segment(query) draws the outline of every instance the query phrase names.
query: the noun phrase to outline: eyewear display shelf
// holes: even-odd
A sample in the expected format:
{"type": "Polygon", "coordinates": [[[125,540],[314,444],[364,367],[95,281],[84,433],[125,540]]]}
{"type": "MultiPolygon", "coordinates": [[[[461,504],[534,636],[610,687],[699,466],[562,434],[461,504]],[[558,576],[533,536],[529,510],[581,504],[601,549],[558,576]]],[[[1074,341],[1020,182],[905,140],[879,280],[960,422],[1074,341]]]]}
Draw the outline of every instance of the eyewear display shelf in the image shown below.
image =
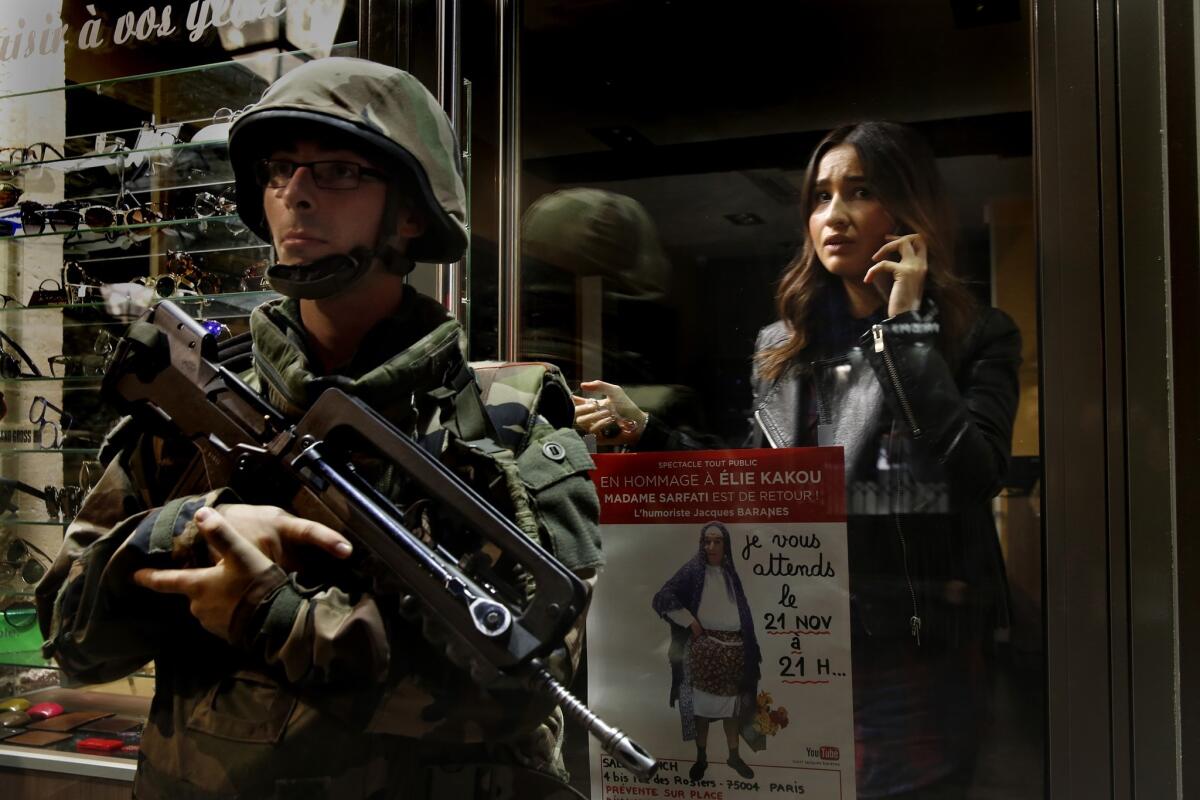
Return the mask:
{"type": "MultiPolygon", "coordinates": [[[[90,486],[100,477],[99,443],[118,415],[99,393],[105,363],[125,326],[156,301],[169,296],[222,339],[247,330],[250,310],[272,296],[261,277],[271,251],[238,218],[227,145],[228,126],[275,78],[310,58],[304,53],[275,53],[221,63],[0,96],[0,108],[31,122],[23,141],[0,141],[0,397],[4,413],[0,419],[0,702],[13,696],[61,705],[66,712],[87,711],[145,720],[153,683],[145,673],[102,687],[72,687],[42,655],[32,589],[60,550],[65,530],[90,486]],[[57,133],[46,134],[45,119],[61,119],[57,133]]],[[[137,731],[94,733],[81,726],[57,743],[14,744],[10,728],[0,726],[0,781],[7,799],[53,796],[127,797],[136,766],[137,731]],[[112,755],[78,751],[79,741],[90,737],[122,739],[124,751],[112,755]]],[[[335,46],[332,55],[355,55],[356,43],[335,46]]],[[[21,138],[15,127],[3,135],[21,138]]]]}

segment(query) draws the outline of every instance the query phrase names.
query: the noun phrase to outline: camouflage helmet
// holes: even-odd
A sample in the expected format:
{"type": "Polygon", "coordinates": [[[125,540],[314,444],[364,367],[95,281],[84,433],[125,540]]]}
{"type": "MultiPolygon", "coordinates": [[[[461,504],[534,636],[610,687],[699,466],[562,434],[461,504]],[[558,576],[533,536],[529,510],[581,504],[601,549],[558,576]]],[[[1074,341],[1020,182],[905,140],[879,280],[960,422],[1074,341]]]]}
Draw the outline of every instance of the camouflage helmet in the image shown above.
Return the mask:
{"type": "Polygon", "coordinates": [[[539,198],[525,213],[522,223],[522,248],[525,255],[579,277],[602,276],[606,279],[605,290],[610,296],[646,300],[660,299],[667,291],[671,267],[650,214],[640,202],[628,196],[594,188],[572,188],[557,191],[539,198]]]}
{"type": "Polygon", "coordinates": [[[267,88],[260,101],[238,117],[229,134],[229,151],[236,183],[238,212],[245,224],[268,243],[271,239],[263,212],[262,191],[255,178],[255,163],[297,130],[316,130],[353,143],[354,148],[415,190],[416,197],[403,198],[425,212],[426,231],[408,243],[406,256],[414,261],[451,262],[461,258],[466,249],[465,196],[459,147],[446,115],[435,99],[415,77],[399,69],[356,58],[330,57],[315,60],[290,71],[267,88]]]}

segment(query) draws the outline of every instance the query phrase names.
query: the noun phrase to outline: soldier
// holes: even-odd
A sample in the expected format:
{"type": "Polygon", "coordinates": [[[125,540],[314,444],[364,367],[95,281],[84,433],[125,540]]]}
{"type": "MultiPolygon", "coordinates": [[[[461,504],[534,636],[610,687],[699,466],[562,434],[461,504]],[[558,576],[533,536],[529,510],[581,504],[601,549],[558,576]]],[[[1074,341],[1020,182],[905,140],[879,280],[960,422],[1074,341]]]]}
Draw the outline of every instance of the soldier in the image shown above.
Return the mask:
{"type": "MultiPolygon", "coordinates": [[[[202,463],[188,443],[156,438],[125,419],[109,436],[102,456],[108,466],[68,532],[64,548],[37,592],[46,652],[80,682],[112,681],[154,660],[156,689],[142,742],[134,794],[140,798],[460,798],[505,779],[510,796],[554,796],[560,788],[531,789],[534,774],[561,779],[562,716],[553,704],[502,678],[480,688],[415,621],[399,613],[401,588],[370,564],[345,561],[353,545],[336,531],[274,507],[239,504],[228,488],[208,485],[202,463]]],[[[457,437],[486,412],[460,346],[463,332],[443,307],[403,283],[415,261],[455,262],[465,251],[464,196],[456,141],[442,109],[416,79],[402,71],[357,59],[327,58],[299,67],[278,80],[232,127],[229,146],[241,219],[276,250],[266,277],[283,298],[256,308],[250,319],[255,364],[245,377],[279,410],[294,420],[330,385],[355,395],[458,468],[467,463],[492,489],[491,499],[581,576],[589,579],[600,564],[595,492],[586,476],[592,462],[570,424],[568,393],[562,429],[535,414],[517,423],[516,452],[457,437]],[[516,464],[523,481],[492,480],[502,473],[497,452],[516,464]]],[[[566,679],[578,658],[578,629],[556,662],[566,679]]],[[[404,493],[403,481],[381,470],[375,485],[395,499],[404,493]]]]}

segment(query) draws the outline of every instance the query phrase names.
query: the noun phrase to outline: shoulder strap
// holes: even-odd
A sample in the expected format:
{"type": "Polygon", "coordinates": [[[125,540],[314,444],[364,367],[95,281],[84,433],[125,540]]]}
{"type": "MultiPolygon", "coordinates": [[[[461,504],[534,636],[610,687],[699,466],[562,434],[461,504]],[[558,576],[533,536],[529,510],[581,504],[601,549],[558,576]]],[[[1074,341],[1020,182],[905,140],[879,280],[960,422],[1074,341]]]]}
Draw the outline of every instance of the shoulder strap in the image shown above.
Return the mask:
{"type": "Polygon", "coordinates": [[[489,417],[502,437],[501,441],[516,452],[522,452],[536,421],[549,423],[554,429],[573,426],[574,411],[569,389],[558,368],[545,362],[479,362],[472,365],[478,383],[483,404],[489,417]]]}
{"type": "Polygon", "coordinates": [[[426,393],[439,405],[441,427],[448,430],[460,439],[467,441],[496,440],[496,431],[488,415],[472,370],[465,362],[459,362],[458,366],[445,384],[426,393]]]}

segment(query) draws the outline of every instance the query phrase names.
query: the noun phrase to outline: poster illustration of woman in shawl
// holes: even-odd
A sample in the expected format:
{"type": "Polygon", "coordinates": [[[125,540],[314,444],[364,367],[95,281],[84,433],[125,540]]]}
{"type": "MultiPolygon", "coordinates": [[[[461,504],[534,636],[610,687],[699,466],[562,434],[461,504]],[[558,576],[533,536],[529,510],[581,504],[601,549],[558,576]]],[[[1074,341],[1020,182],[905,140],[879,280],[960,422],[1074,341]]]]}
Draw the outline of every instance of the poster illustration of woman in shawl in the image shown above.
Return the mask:
{"type": "Polygon", "coordinates": [[[672,639],[669,654],[672,673],[670,705],[679,707],[683,741],[696,741],[696,761],[688,773],[692,781],[701,781],[707,768],[708,730],[712,721],[720,720],[728,748],[727,764],[742,778],[751,779],[755,774],[739,754],[739,739],[744,738],[751,749],[762,750],[766,739],[753,728],[761,655],[746,594],[734,565],[731,538],[726,526],[714,520],[702,526],[697,554],[684,563],[653,597],[652,609],[670,624],[672,639]]]}

